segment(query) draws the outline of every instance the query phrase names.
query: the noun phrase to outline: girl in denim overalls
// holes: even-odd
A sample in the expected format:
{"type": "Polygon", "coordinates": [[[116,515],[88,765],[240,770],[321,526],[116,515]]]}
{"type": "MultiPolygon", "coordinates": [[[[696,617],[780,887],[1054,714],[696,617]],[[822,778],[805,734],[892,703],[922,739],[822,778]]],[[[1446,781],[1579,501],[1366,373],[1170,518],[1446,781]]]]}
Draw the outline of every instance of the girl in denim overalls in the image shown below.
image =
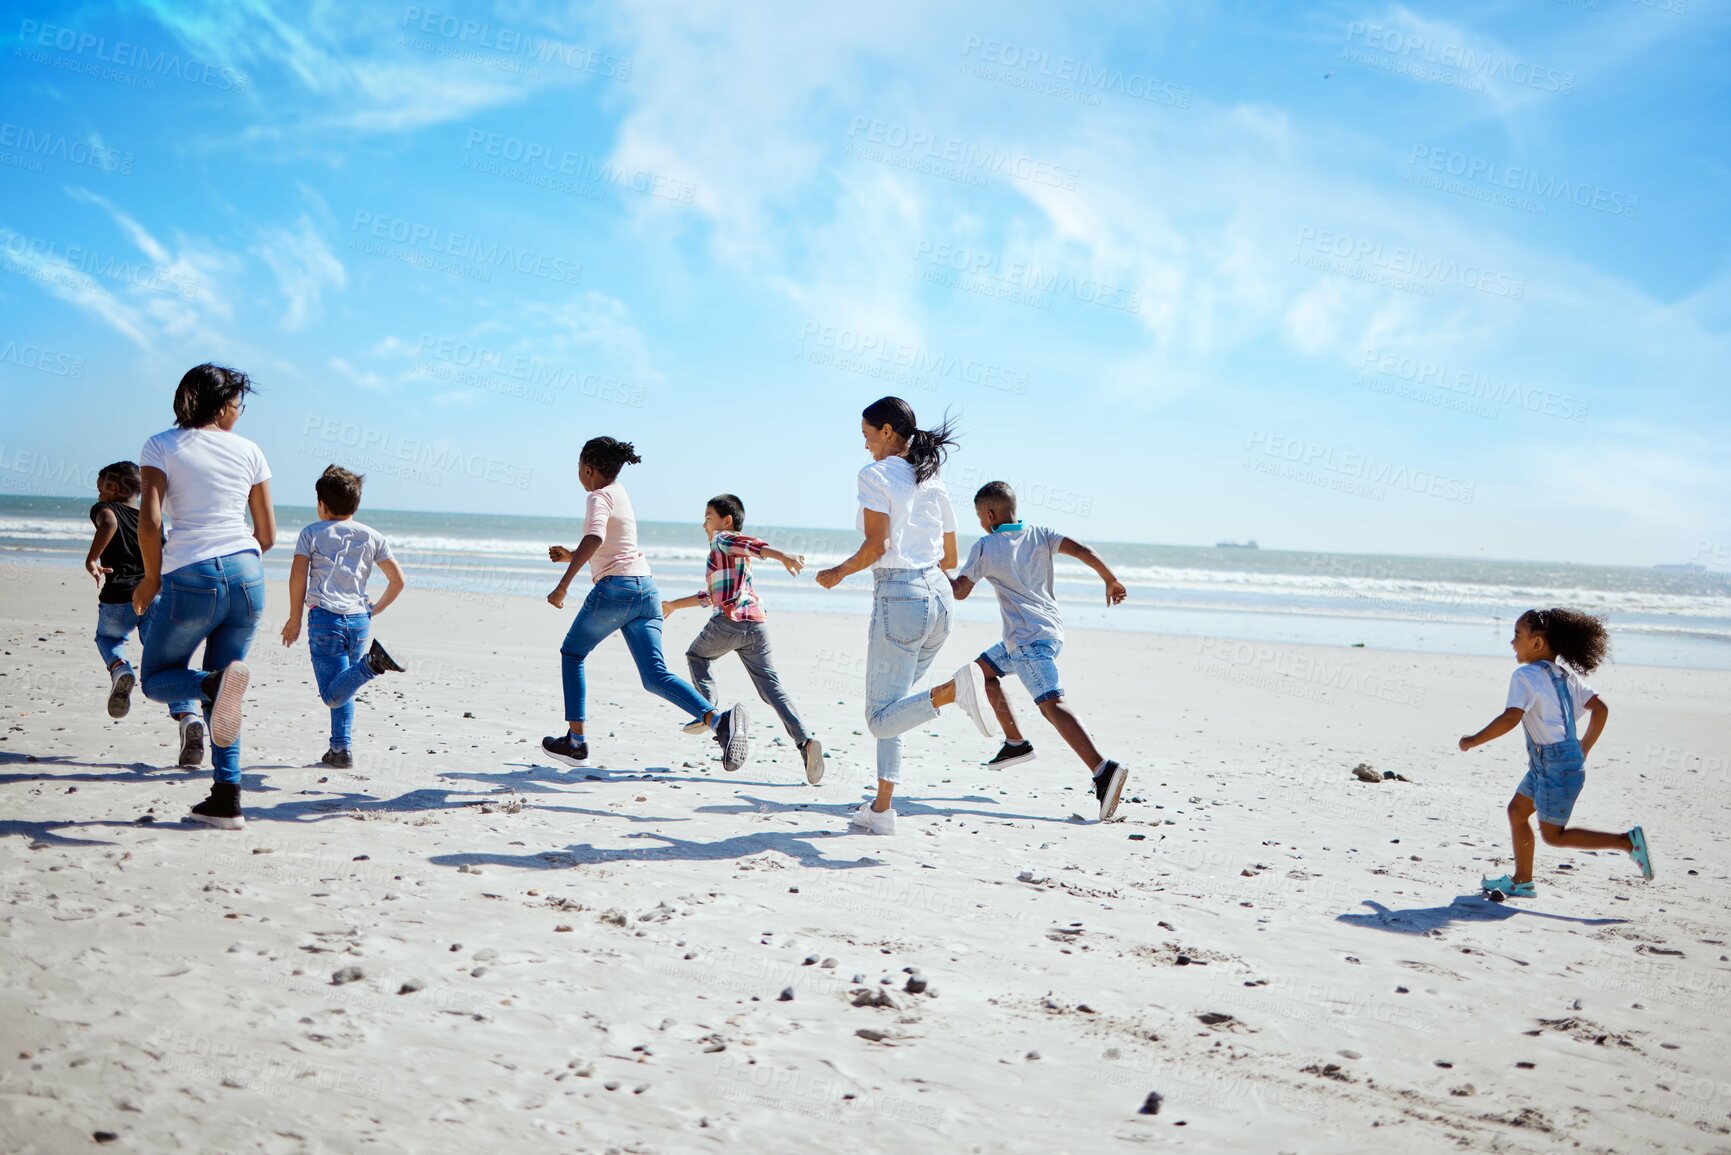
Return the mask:
{"type": "Polygon", "coordinates": [[[1521,665],[1511,680],[1507,709],[1478,733],[1460,739],[1459,748],[1465,752],[1525,725],[1530,768],[1507,807],[1514,842],[1515,873],[1481,880],[1484,891],[1511,897],[1533,897],[1536,892],[1532,880],[1535,845],[1529,818],[1537,812],[1541,837],[1548,845],[1587,849],[1618,849],[1630,853],[1648,881],[1655,876],[1642,827],[1621,834],[1567,827],[1567,823],[1584,782],[1584,759],[1600,736],[1608,716],[1608,705],[1576,676],[1593,671],[1605,656],[1609,639],[1602,621],[1590,615],[1569,609],[1529,610],[1517,619],[1511,644],[1521,665]],[[1577,739],[1576,714],[1582,706],[1592,715],[1585,735],[1577,739]]]}

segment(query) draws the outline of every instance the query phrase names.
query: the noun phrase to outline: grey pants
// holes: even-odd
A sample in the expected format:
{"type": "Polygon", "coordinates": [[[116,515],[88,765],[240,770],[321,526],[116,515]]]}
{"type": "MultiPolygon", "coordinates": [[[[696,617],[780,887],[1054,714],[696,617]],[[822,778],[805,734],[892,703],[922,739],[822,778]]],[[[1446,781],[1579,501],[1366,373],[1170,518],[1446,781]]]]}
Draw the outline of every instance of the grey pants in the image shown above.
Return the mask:
{"type": "Polygon", "coordinates": [[[775,710],[791,738],[797,743],[803,743],[809,737],[774,668],[766,628],[763,622],[736,622],[724,616],[712,616],[686,652],[692,682],[700,694],[712,702],[716,702],[716,689],[711,671],[711,663],[731,652],[737,652],[761,699],[775,710]]]}

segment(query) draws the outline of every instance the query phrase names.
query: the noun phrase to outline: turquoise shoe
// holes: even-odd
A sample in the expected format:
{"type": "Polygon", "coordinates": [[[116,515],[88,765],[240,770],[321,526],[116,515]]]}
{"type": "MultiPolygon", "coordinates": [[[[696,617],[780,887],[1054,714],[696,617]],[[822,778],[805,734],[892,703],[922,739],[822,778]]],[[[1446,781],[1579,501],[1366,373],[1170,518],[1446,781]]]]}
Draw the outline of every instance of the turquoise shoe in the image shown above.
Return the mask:
{"type": "Polygon", "coordinates": [[[1481,887],[1486,893],[1496,892],[1511,897],[1527,898],[1536,896],[1536,887],[1532,881],[1516,883],[1509,874],[1494,878],[1481,878],[1481,887]]]}
{"type": "Polygon", "coordinates": [[[1628,834],[1632,844],[1630,854],[1640,868],[1646,881],[1653,881],[1655,874],[1650,853],[1643,831],[1640,826],[1635,826],[1628,834]]]}

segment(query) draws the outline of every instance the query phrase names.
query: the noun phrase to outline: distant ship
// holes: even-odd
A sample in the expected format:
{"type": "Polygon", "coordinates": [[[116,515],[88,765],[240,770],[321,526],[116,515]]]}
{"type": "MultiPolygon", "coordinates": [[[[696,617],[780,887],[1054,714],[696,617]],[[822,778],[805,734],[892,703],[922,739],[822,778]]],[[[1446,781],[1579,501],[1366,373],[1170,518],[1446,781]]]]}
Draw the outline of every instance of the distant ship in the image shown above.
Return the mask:
{"type": "Polygon", "coordinates": [[[1255,539],[1250,539],[1244,542],[1220,541],[1216,542],[1216,548],[1227,549],[1258,549],[1259,547],[1255,539]]]}

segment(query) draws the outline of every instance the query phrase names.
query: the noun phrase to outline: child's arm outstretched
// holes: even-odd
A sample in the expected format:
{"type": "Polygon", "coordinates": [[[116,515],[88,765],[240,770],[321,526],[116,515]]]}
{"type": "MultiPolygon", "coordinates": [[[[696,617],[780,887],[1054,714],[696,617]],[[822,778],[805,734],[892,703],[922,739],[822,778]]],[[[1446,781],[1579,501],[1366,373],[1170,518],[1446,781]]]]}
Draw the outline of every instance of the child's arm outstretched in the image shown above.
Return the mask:
{"type": "Polygon", "coordinates": [[[685,597],[671,600],[662,600],[661,607],[663,617],[669,617],[674,612],[679,609],[696,607],[709,604],[705,596],[701,594],[696,594],[685,597]]]}
{"type": "Polygon", "coordinates": [[[1503,736],[1521,725],[1525,711],[1519,707],[1510,707],[1475,734],[1462,737],[1459,741],[1459,750],[1465,752],[1503,736]]]}
{"type": "Polygon", "coordinates": [[[384,612],[400,595],[406,587],[406,578],[398,562],[393,558],[382,558],[377,561],[377,566],[387,579],[387,587],[380,599],[371,605],[371,615],[375,617],[384,612]]]}
{"type": "Polygon", "coordinates": [[[280,633],[285,647],[294,645],[301,633],[310,564],[310,556],[297,552],[293,559],[289,580],[289,616],[280,633]]]}
{"type": "Polygon", "coordinates": [[[763,540],[733,531],[724,531],[716,535],[716,545],[731,557],[762,557],[781,563],[791,575],[797,576],[804,567],[804,556],[788,554],[773,547],[763,540]]]}
{"type": "Polygon", "coordinates": [[[111,573],[111,569],[100,564],[100,555],[118,531],[118,519],[111,509],[103,508],[94,513],[95,529],[90,547],[84,564],[86,569],[100,587],[104,580],[104,575],[111,573]]]}
{"type": "Polygon", "coordinates": [[[1127,597],[1127,590],[1100,556],[1088,546],[1065,536],[1058,545],[1058,552],[1081,561],[1099,575],[1106,586],[1106,601],[1109,606],[1122,603],[1127,597]]]}
{"type": "Polygon", "coordinates": [[[565,572],[546,600],[556,608],[562,608],[565,597],[575,576],[590,559],[602,543],[601,535],[587,534],[574,551],[558,545],[549,547],[549,559],[554,562],[567,561],[568,565],[565,572]]]}

